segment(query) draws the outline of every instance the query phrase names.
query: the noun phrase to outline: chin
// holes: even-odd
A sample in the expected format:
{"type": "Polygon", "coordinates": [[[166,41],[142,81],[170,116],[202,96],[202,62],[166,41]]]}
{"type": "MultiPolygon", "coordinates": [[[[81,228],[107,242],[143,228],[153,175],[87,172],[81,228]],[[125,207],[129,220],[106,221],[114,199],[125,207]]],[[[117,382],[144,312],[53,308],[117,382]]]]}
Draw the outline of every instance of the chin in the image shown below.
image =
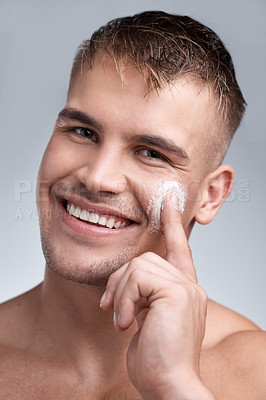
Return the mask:
{"type": "Polygon", "coordinates": [[[106,286],[108,280],[111,274],[133,258],[138,255],[136,251],[129,247],[123,249],[114,254],[109,254],[108,258],[103,258],[92,254],[88,248],[86,252],[78,251],[75,257],[75,252],[69,250],[69,247],[65,252],[60,245],[50,239],[49,235],[41,235],[42,248],[46,262],[49,268],[59,276],[67,280],[81,284],[97,286],[106,286]]]}

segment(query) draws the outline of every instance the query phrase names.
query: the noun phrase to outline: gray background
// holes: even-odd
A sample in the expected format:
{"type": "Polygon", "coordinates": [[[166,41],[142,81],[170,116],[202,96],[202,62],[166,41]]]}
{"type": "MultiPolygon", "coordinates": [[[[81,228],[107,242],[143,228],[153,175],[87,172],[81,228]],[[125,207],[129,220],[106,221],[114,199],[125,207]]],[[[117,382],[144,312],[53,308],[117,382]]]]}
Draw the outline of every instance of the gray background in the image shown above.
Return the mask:
{"type": "Polygon", "coordinates": [[[265,256],[265,156],[266,150],[265,127],[266,59],[265,55],[266,43],[266,0],[160,0],[110,1],[70,0],[60,1],[0,0],[0,113],[1,135],[1,246],[0,301],[6,300],[31,288],[43,279],[44,262],[40,247],[38,222],[35,204],[35,188],[36,176],[41,157],[52,130],[57,113],[64,105],[71,63],[78,44],[97,28],[112,18],[150,9],[159,9],[170,12],[190,15],[213,28],[222,38],[233,56],[239,82],[249,106],[244,120],[224,161],[231,164],[235,170],[235,181],[233,193],[210,225],[196,227],[192,235],[191,244],[200,284],[204,287],[210,297],[246,315],[262,327],[266,329],[265,256]],[[19,193],[19,188],[26,193],[19,193]]]}

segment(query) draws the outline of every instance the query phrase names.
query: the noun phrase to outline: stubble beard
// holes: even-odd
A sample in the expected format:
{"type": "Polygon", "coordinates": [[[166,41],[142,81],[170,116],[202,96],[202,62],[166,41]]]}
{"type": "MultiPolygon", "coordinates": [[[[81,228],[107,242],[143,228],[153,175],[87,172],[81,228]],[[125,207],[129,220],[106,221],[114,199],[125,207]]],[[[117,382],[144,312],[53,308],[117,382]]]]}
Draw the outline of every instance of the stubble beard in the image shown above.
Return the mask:
{"type": "Polygon", "coordinates": [[[76,283],[95,286],[106,286],[108,280],[110,275],[135,256],[137,255],[136,248],[134,254],[132,254],[135,243],[131,243],[127,247],[123,249],[114,257],[92,262],[89,260],[85,262],[80,262],[76,264],[72,262],[68,263],[66,258],[54,244],[49,229],[44,230],[41,226],[41,241],[43,253],[48,267],[59,276],[76,283]]]}

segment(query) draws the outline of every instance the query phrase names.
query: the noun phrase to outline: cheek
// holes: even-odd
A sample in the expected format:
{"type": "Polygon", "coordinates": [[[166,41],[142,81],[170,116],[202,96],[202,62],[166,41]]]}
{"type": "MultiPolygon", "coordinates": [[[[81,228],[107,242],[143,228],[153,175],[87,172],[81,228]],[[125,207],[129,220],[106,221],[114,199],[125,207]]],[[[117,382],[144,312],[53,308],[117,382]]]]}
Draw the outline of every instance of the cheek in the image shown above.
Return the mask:
{"type": "Polygon", "coordinates": [[[199,181],[194,180],[189,184],[187,192],[187,208],[186,212],[191,213],[194,215],[197,211],[203,199],[202,194],[201,182],[199,181]]]}
{"type": "Polygon", "coordinates": [[[128,180],[129,185],[128,190],[128,197],[132,196],[132,200],[135,204],[136,211],[141,219],[145,219],[148,220],[147,210],[150,201],[158,185],[158,180],[154,181],[151,179],[147,179],[147,177],[142,176],[138,175],[138,179],[137,180],[136,175],[133,176],[135,177],[131,176],[128,180]]]}
{"type": "Polygon", "coordinates": [[[53,184],[59,180],[69,175],[73,172],[77,166],[78,158],[68,145],[54,137],[53,136],[48,144],[43,156],[40,166],[37,181],[36,196],[38,208],[40,209],[41,205],[45,206],[46,202],[49,201],[50,189],[53,184]]]}
{"type": "Polygon", "coordinates": [[[69,146],[68,143],[63,141],[56,137],[52,137],[46,149],[42,159],[38,175],[38,179],[48,183],[53,183],[57,180],[69,174],[76,168],[79,158],[73,148],[73,146],[69,146]]]}
{"type": "Polygon", "coordinates": [[[153,196],[150,201],[147,209],[147,213],[149,217],[152,233],[156,233],[160,230],[161,226],[161,214],[164,204],[164,199],[168,194],[173,193],[177,196],[179,205],[179,209],[182,215],[185,208],[187,193],[186,189],[180,182],[176,181],[166,181],[157,187],[157,188],[153,196]]]}
{"type": "Polygon", "coordinates": [[[138,196],[142,208],[145,212],[149,222],[149,226],[151,233],[156,233],[160,231],[161,225],[161,211],[163,207],[163,202],[166,195],[170,193],[174,193],[178,197],[179,203],[179,208],[181,213],[183,214],[185,208],[187,192],[185,186],[178,181],[174,180],[169,181],[165,180],[158,184],[158,181],[141,186],[141,191],[139,191],[138,196]]]}

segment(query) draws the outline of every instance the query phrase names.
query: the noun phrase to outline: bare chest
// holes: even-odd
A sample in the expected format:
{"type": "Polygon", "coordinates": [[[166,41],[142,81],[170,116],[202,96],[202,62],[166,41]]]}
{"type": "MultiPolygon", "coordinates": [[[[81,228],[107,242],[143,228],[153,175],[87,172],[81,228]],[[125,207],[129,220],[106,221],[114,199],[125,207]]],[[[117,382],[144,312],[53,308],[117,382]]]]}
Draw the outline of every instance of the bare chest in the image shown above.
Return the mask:
{"type": "Polygon", "coordinates": [[[0,397],[1,400],[49,400],[53,399],[60,400],[142,400],[142,397],[134,390],[127,388],[122,388],[115,392],[113,391],[104,393],[102,389],[97,390],[87,387],[82,388],[70,387],[67,391],[65,387],[49,387],[45,385],[36,384],[30,387],[27,383],[14,385],[10,382],[1,382],[0,397]]]}
{"type": "Polygon", "coordinates": [[[62,382],[54,383],[50,385],[48,381],[39,382],[37,381],[33,382],[32,377],[27,376],[27,373],[23,379],[15,378],[11,376],[5,379],[0,378],[0,400],[49,400],[53,399],[60,400],[141,400],[142,398],[136,390],[131,385],[125,386],[118,386],[115,388],[110,389],[105,387],[104,383],[97,388],[93,385],[85,384],[75,384],[68,381],[64,383],[62,382]]]}
{"type": "Polygon", "coordinates": [[[96,381],[90,378],[90,370],[87,377],[81,376],[73,369],[71,369],[51,363],[48,364],[31,360],[22,359],[17,357],[15,362],[12,360],[1,360],[0,371],[0,400],[77,400],[142,400],[141,396],[128,379],[122,376],[120,380],[113,376],[103,378],[96,381]]]}

